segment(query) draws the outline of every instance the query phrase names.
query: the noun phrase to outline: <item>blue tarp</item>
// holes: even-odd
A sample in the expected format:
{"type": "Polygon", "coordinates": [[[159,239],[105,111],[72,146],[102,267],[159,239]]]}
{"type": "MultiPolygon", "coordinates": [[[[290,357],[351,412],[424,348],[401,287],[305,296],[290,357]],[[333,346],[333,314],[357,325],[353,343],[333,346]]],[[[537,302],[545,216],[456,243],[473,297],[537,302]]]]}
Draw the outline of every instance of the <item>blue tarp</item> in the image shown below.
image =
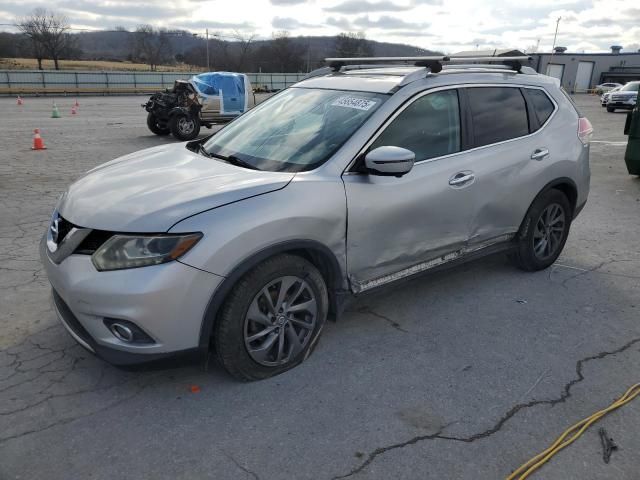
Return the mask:
{"type": "Polygon", "coordinates": [[[245,85],[244,76],[240,74],[228,72],[210,72],[193,76],[191,80],[194,86],[202,95],[209,96],[219,96],[222,90],[223,97],[239,97],[244,98],[245,94],[245,85]]]}

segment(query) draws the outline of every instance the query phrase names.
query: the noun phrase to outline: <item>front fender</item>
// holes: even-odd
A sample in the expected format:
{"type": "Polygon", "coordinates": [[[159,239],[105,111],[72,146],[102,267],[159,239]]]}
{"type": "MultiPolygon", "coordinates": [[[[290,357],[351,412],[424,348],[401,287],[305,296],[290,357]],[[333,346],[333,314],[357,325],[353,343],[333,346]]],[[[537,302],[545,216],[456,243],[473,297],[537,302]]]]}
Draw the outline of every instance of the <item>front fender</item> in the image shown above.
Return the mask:
{"type": "Polygon", "coordinates": [[[296,174],[295,178],[283,189],[256,196],[195,215],[176,224],[168,231],[173,232],[198,231],[204,234],[201,241],[178,261],[199,269],[225,277],[225,281],[212,294],[212,298],[201,334],[201,342],[207,342],[218,309],[233,286],[247,271],[270,256],[287,252],[304,252],[313,256],[327,274],[333,311],[338,314],[341,295],[348,291],[346,256],[346,198],[343,183],[339,180],[318,178],[311,174],[296,174]]]}
{"type": "Polygon", "coordinates": [[[337,259],[342,271],[346,271],[345,235],[346,231],[346,198],[342,181],[313,180],[307,174],[298,174],[285,188],[252,197],[189,217],[175,224],[169,232],[201,231],[204,236],[197,246],[179,260],[200,269],[223,276],[229,276],[240,262],[274,245],[286,242],[302,240],[316,242],[326,247],[337,259]]]}

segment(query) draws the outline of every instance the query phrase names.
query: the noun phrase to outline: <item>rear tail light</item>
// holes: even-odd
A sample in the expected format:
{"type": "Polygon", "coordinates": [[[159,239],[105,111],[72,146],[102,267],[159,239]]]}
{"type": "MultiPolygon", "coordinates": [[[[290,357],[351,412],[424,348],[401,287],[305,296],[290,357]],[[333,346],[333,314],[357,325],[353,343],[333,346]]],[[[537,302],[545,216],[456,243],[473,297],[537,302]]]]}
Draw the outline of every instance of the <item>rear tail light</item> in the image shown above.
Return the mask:
{"type": "Polygon", "coordinates": [[[593,128],[589,120],[585,117],[579,118],[578,131],[578,137],[583,144],[583,145],[587,145],[590,143],[593,133],[593,128]]]}

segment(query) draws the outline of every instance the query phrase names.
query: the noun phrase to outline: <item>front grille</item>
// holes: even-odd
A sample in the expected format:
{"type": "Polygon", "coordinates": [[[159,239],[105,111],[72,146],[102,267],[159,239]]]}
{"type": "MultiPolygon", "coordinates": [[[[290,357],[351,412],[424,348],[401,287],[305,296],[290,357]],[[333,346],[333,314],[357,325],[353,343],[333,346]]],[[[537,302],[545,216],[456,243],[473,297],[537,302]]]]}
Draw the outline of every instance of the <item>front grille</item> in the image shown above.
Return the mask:
{"type": "Polygon", "coordinates": [[[92,230],[91,232],[82,242],[77,248],[74,253],[78,254],[91,255],[104,243],[114,234],[111,232],[99,230],[92,230]]]}
{"type": "Polygon", "coordinates": [[[60,314],[65,324],[79,337],[90,346],[93,341],[92,338],[60,296],[55,289],[52,289],[52,296],[58,311],[60,314]]]}
{"type": "MultiPolygon", "coordinates": [[[[106,241],[114,234],[111,232],[99,230],[92,230],[89,234],[75,250],[73,253],[76,254],[91,255],[106,241]]],[[[84,228],[73,224],[59,215],[58,232],[58,245],[73,228],[84,228]]]]}
{"type": "Polygon", "coordinates": [[[75,226],[70,222],[59,215],[58,226],[58,232],[57,243],[59,244],[66,236],[75,226]]]}
{"type": "Polygon", "coordinates": [[[631,100],[633,97],[622,95],[612,95],[611,97],[611,101],[616,102],[624,102],[628,100],[631,100]]]}

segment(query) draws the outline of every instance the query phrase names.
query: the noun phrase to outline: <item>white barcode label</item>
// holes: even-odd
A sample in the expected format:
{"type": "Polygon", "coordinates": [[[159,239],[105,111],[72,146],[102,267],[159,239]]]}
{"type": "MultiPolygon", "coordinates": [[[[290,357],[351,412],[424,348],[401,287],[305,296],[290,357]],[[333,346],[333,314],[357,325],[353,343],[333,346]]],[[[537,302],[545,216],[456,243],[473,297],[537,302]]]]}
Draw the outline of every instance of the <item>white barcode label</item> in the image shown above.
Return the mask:
{"type": "Polygon", "coordinates": [[[343,96],[336,99],[331,105],[367,111],[376,104],[376,101],[357,97],[347,96],[343,96]]]}

